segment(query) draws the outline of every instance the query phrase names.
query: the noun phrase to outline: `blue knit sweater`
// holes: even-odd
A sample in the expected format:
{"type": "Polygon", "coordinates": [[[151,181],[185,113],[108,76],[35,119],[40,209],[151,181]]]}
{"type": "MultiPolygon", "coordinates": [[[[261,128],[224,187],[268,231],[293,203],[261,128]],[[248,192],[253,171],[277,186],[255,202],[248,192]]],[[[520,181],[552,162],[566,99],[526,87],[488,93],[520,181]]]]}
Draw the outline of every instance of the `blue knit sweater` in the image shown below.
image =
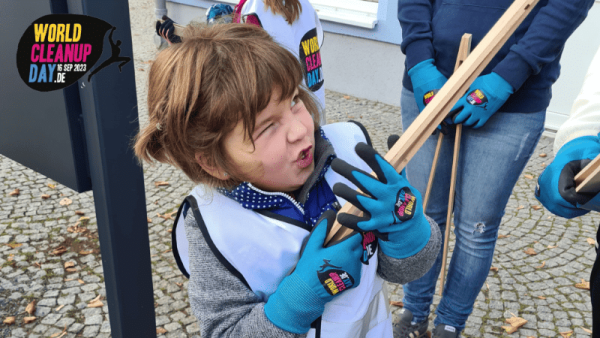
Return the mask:
{"type": "MultiPolygon", "coordinates": [[[[515,92],[498,111],[511,112],[536,112],[546,109],[551,99],[551,86],[558,78],[560,71],[559,62],[566,40],[582,22],[595,0],[540,0],[533,10],[483,71],[481,76],[494,71],[512,85],[515,92]]],[[[403,86],[412,91],[412,84],[406,72],[419,62],[433,58],[439,71],[448,78],[453,72],[461,36],[465,33],[472,33],[472,49],[476,46],[511,4],[513,0],[398,0],[398,17],[402,30],[401,50],[406,56],[403,86]]]]}

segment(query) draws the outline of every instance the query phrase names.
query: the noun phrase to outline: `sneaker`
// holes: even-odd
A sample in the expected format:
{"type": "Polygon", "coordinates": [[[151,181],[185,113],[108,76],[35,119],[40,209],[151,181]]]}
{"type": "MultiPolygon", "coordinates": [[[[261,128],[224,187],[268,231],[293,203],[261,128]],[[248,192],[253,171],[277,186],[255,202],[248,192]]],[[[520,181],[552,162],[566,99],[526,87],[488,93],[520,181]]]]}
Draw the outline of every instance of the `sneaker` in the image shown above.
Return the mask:
{"type": "Polygon", "coordinates": [[[434,329],[432,337],[435,338],[458,338],[460,333],[460,331],[452,326],[443,324],[439,324],[434,329]]]}
{"type": "Polygon", "coordinates": [[[394,338],[416,338],[425,337],[426,335],[429,322],[427,319],[420,323],[413,322],[413,316],[412,312],[407,309],[403,308],[400,314],[399,321],[394,323],[393,324],[393,328],[394,338]]]}

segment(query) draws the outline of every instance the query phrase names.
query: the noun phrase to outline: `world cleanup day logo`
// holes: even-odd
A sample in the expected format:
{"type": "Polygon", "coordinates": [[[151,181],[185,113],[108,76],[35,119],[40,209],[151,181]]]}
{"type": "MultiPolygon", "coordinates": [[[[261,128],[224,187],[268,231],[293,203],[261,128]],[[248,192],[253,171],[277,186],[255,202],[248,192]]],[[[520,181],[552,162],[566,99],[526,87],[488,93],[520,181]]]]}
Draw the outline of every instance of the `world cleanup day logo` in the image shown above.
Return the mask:
{"type": "Polygon", "coordinates": [[[19,42],[17,53],[17,68],[21,78],[32,89],[45,92],[62,89],[74,83],[89,71],[88,80],[100,70],[113,63],[119,62],[119,72],[123,65],[129,62],[132,58],[120,56],[120,40],[113,41],[113,34],[116,28],[104,21],[90,16],[70,14],[50,14],[42,17],[33,22],[26,30],[19,42]],[[110,32],[108,39],[111,45],[111,56],[99,66],[92,70],[93,67],[102,55],[104,37],[109,30],[110,32]]]}

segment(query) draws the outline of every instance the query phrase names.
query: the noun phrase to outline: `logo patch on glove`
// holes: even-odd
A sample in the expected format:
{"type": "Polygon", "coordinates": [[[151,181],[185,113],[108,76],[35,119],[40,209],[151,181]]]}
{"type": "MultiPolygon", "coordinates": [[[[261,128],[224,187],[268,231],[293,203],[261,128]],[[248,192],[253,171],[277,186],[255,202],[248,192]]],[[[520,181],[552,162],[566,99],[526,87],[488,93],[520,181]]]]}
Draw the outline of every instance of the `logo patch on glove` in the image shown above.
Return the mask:
{"type": "Polygon", "coordinates": [[[434,97],[437,94],[438,90],[436,89],[429,91],[425,93],[423,97],[423,101],[424,105],[427,105],[434,97]]]}
{"type": "Polygon", "coordinates": [[[370,264],[369,263],[369,259],[374,255],[377,248],[378,244],[377,238],[373,232],[367,232],[365,233],[361,233],[362,237],[363,255],[361,258],[361,262],[366,265],[370,264]]]}
{"type": "Polygon", "coordinates": [[[482,105],[488,102],[488,100],[486,96],[481,90],[477,89],[473,91],[466,97],[466,98],[470,105],[482,105]]]}
{"type": "Polygon", "coordinates": [[[321,267],[321,270],[317,272],[318,277],[325,290],[331,295],[335,295],[341,292],[354,286],[354,280],[352,276],[345,271],[341,270],[341,268],[333,265],[329,263],[329,260],[324,259],[324,263],[321,267]]]}
{"type": "Polygon", "coordinates": [[[416,202],[416,196],[412,193],[410,189],[404,186],[398,193],[397,197],[397,201],[395,205],[395,215],[400,221],[404,221],[409,220],[414,216],[414,210],[416,202]]]}

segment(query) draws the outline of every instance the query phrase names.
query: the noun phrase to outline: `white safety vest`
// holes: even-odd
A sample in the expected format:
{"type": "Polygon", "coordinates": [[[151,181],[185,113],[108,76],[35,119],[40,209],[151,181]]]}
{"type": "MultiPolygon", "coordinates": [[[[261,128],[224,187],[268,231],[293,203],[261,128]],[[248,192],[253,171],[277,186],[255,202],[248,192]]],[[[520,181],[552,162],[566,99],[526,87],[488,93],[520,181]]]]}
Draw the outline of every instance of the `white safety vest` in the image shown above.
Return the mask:
{"type": "MultiPolygon", "coordinates": [[[[303,69],[305,84],[316,96],[323,116],[325,111],[325,101],[324,80],[321,59],[320,49],[323,42],[323,32],[320,21],[314,9],[308,0],[299,0],[302,7],[302,11],[298,19],[290,25],[282,15],[274,15],[270,8],[266,9],[263,0],[248,0],[243,6],[241,10],[242,22],[246,21],[244,16],[253,14],[257,16],[263,29],[264,29],[273,37],[275,41],[289,50],[298,58],[302,65],[303,69]]],[[[324,118],[319,124],[326,125],[324,118]]]]}
{"type": "MultiPolygon", "coordinates": [[[[196,208],[193,204],[189,210],[195,212],[195,218],[213,252],[225,267],[243,282],[265,302],[296,265],[303,242],[308,236],[312,227],[300,222],[268,212],[255,211],[243,208],[239,203],[217,192],[206,193],[202,185],[197,185],[186,200],[198,203],[196,208]]],[[[360,286],[346,291],[325,305],[325,310],[321,318],[321,329],[319,334],[312,327],[307,337],[338,338],[392,338],[391,312],[383,280],[376,274],[378,262],[376,250],[366,265],[362,266],[360,286]]],[[[367,172],[372,171],[356,154],[354,148],[358,142],[367,142],[365,135],[358,125],[350,122],[327,125],[322,127],[338,157],[367,172]]],[[[189,277],[189,261],[184,222],[180,209],[172,231],[174,253],[180,269],[189,277]]],[[[325,178],[330,187],[341,181],[356,190],[355,185],[330,169],[325,173],[325,178]]],[[[336,196],[341,205],[347,202],[336,196]]],[[[287,198],[283,193],[282,198],[287,198]]]]}

